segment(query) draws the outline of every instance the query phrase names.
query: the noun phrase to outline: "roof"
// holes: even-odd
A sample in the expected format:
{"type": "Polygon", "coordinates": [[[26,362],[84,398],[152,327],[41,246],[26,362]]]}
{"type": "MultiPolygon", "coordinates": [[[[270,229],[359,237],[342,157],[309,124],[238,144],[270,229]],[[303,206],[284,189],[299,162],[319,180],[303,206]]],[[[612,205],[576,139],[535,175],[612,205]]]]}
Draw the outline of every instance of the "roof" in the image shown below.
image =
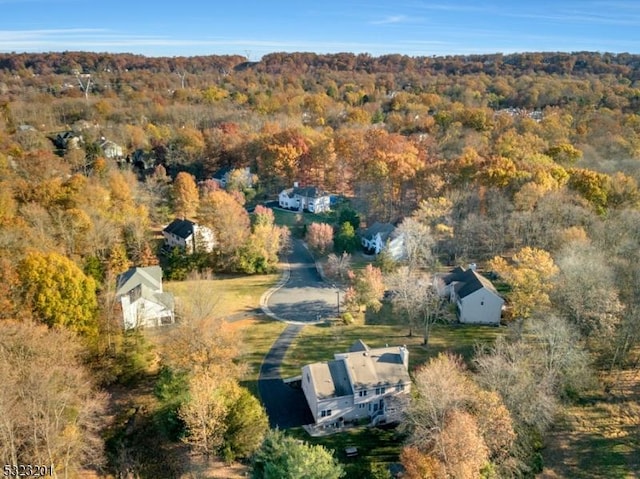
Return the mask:
{"type": "Polygon", "coordinates": [[[458,267],[442,278],[446,285],[455,282],[454,288],[459,298],[463,298],[483,288],[485,288],[499,296],[499,294],[493,285],[490,280],[489,280],[472,269],[464,270],[458,267]]]}
{"type": "Polygon", "coordinates": [[[336,397],[347,396],[353,394],[344,362],[340,359],[327,362],[315,363],[308,365],[316,394],[319,399],[326,399],[336,397]]]}
{"type": "Polygon", "coordinates": [[[350,374],[353,388],[359,389],[399,384],[410,382],[408,371],[403,362],[399,347],[388,347],[384,348],[370,349],[367,351],[347,353],[343,355],[346,366],[350,374]]]}
{"type": "Polygon", "coordinates": [[[363,231],[363,236],[372,238],[379,234],[380,234],[382,240],[384,240],[388,237],[394,232],[396,228],[390,223],[384,223],[376,222],[363,231]]]}
{"type": "Polygon", "coordinates": [[[329,195],[325,192],[323,192],[315,186],[309,186],[307,187],[296,187],[283,190],[283,193],[286,193],[289,197],[293,197],[297,195],[302,197],[313,198],[317,198],[329,195]]]}
{"type": "Polygon", "coordinates": [[[369,351],[370,349],[363,341],[359,339],[353,343],[349,349],[349,352],[356,352],[369,351]]]}
{"type": "Polygon", "coordinates": [[[180,238],[186,239],[193,235],[195,223],[191,221],[184,219],[176,219],[165,228],[163,231],[174,235],[180,238]]]}
{"type": "Polygon", "coordinates": [[[118,296],[126,294],[138,286],[144,286],[153,291],[162,292],[162,269],[158,266],[150,266],[146,267],[138,267],[132,268],[119,275],[116,280],[116,295],[118,296]]]}
{"type": "Polygon", "coordinates": [[[224,167],[220,169],[213,174],[212,178],[218,180],[223,180],[227,174],[231,172],[232,168],[233,167],[227,166],[229,167],[224,167]]]}
{"type": "Polygon", "coordinates": [[[318,399],[327,399],[336,397],[352,395],[354,389],[359,389],[410,383],[410,378],[401,353],[403,349],[408,354],[405,347],[390,347],[371,349],[363,341],[359,340],[351,345],[350,352],[336,354],[333,361],[313,363],[306,366],[309,371],[311,380],[318,399]]]}

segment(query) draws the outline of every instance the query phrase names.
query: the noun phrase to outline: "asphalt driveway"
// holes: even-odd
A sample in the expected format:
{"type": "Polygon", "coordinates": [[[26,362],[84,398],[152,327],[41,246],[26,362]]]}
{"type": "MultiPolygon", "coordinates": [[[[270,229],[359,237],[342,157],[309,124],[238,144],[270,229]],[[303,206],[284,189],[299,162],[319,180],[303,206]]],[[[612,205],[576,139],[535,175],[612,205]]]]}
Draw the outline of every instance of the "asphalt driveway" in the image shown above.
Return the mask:
{"type": "MultiPolygon", "coordinates": [[[[272,293],[268,300],[267,304],[270,311],[279,318],[298,322],[313,322],[328,318],[337,316],[338,308],[338,290],[333,286],[323,281],[316,268],[313,258],[300,240],[294,240],[293,248],[288,258],[290,269],[290,276],[286,284],[276,291],[272,293]]],[[[343,296],[341,291],[340,296],[341,301],[343,296]]]]}
{"type": "Polygon", "coordinates": [[[270,426],[284,429],[312,423],[313,419],[302,390],[290,386],[284,383],[280,375],[280,366],[288,349],[306,323],[310,323],[337,316],[338,308],[338,290],[333,286],[323,281],[316,268],[313,258],[300,240],[294,240],[292,252],[288,256],[289,274],[286,283],[270,294],[266,302],[266,311],[279,319],[291,322],[274,343],[264,359],[259,372],[258,387],[261,399],[269,418],[270,426]]]}
{"type": "Polygon", "coordinates": [[[270,427],[284,429],[313,423],[313,419],[302,390],[291,387],[284,383],[280,376],[280,366],[288,348],[304,326],[297,324],[289,324],[274,343],[265,357],[260,369],[258,387],[261,399],[269,418],[270,427]]]}

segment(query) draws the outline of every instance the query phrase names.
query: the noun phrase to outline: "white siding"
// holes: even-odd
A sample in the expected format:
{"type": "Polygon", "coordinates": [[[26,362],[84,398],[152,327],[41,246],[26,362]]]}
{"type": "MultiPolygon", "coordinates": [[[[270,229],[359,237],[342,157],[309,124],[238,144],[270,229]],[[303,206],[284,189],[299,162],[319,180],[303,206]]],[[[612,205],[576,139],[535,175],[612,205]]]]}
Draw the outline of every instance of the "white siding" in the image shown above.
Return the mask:
{"type": "Polygon", "coordinates": [[[499,324],[504,300],[491,291],[485,288],[481,288],[458,301],[460,316],[459,320],[461,323],[476,324],[499,324]]]}
{"type": "Polygon", "coordinates": [[[131,304],[128,294],[121,297],[121,304],[123,313],[124,329],[132,329],[138,327],[153,327],[161,325],[161,317],[170,317],[173,323],[173,313],[161,304],[150,301],[144,298],[140,298],[131,304]]]}

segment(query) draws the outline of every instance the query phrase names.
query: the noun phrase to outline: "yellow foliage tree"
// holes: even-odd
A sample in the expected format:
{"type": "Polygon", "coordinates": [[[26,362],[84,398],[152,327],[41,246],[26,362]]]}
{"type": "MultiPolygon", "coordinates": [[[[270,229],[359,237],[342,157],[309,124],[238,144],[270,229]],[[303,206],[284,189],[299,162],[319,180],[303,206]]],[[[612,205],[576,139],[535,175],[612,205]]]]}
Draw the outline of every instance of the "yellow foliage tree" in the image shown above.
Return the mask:
{"type": "Polygon", "coordinates": [[[511,304],[514,317],[519,318],[529,317],[533,311],[546,307],[550,304],[549,293],[552,287],[552,279],[559,271],[548,251],[536,248],[526,247],[518,251],[512,258],[512,262],[507,262],[503,257],[495,257],[489,262],[489,267],[499,274],[509,285],[511,289],[507,296],[511,304]]]}

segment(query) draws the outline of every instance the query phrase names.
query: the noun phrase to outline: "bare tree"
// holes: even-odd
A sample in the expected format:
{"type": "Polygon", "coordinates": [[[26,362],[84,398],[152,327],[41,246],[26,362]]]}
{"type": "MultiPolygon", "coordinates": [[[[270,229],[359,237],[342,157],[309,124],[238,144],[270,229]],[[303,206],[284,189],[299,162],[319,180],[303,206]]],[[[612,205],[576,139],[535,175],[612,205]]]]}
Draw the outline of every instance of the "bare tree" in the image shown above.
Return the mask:
{"type": "Polygon", "coordinates": [[[409,336],[411,336],[413,327],[423,327],[424,346],[428,345],[431,327],[443,317],[441,313],[443,300],[432,285],[432,281],[428,275],[422,273],[414,274],[410,268],[405,266],[400,268],[393,274],[388,277],[387,282],[393,296],[392,302],[395,309],[405,314],[410,328],[409,336]]]}

